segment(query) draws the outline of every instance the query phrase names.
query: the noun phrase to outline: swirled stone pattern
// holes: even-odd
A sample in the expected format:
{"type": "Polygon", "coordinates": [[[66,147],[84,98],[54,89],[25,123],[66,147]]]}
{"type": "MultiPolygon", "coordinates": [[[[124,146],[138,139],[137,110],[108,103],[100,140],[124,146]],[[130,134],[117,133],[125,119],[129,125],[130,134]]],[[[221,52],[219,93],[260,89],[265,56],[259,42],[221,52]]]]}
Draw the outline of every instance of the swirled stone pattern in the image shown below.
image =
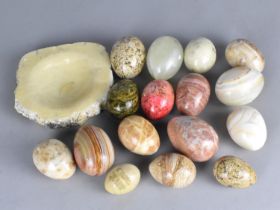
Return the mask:
{"type": "Polygon", "coordinates": [[[186,155],[191,159],[195,161],[201,162],[209,160],[217,152],[218,148],[219,139],[217,134],[213,127],[203,120],[195,117],[183,116],[179,116],[171,119],[168,123],[167,129],[169,138],[173,146],[179,151],[186,155]]]}
{"type": "Polygon", "coordinates": [[[110,139],[103,129],[90,125],[85,125],[78,130],[75,136],[74,143],[74,154],[77,164],[82,171],[90,176],[101,175],[107,171],[112,165],[114,161],[114,149],[110,139]]]}

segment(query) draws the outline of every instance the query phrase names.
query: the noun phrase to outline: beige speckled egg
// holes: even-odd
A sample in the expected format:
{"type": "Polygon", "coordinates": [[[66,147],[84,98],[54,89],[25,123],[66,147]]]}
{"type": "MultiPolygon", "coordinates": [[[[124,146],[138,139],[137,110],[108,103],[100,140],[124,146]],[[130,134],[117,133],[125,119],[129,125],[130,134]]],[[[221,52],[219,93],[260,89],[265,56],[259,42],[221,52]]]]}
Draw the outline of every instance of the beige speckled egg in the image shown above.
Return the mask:
{"type": "Polygon", "coordinates": [[[50,178],[55,179],[66,179],[71,177],[74,173],[76,169],[76,166],[72,155],[70,151],[64,143],[56,139],[48,139],[37,145],[33,151],[33,160],[34,164],[39,171],[50,178]]]}
{"type": "Polygon", "coordinates": [[[258,70],[256,71],[262,72],[264,68],[265,64],[265,60],[263,55],[261,51],[252,43],[249,41],[245,39],[236,39],[238,40],[234,40],[228,44],[225,51],[225,55],[226,59],[228,62],[232,67],[241,66],[245,66],[251,69],[258,70]]]}
{"type": "Polygon", "coordinates": [[[168,153],[159,156],[150,163],[149,168],[150,173],[155,180],[161,184],[170,187],[178,188],[182,188],[187,186],[191,184],[194,180],[196,176],[196,168],[194,164],[190,159],[183,155],[175,153],[168,153]]]}
{"type": "Polygon", "coordinates": [[[135,165],[129,164],[123,164],[116,166],[110,170],[106,176],[104,186],[106,191],[112,194],[119,195],[128,193],[134,190],[138,185],[139,184],[141,175],[139,170],[135,165]]]}
{"type": "Polygon", "coordinates": [[[252,167],[249,164],[237,157],[231,156],[224,156],[219,159],[216,162],[214,166],[213,172],[216,179],[219,183],[223,185],[228,187],[241,188],[246,188],[256,183],[256,173],[252,167]]]}
{"type": "Polygon", "coordinates": [[[138,37],[134,36],[129,36],[123,38],[115,43],[112,48],[110,56],[111,64],[116,74],[121,78],[133,78],[137,76],[141,72],[145,62],[146,54],[146,53],[144,45],[138,37]]]}

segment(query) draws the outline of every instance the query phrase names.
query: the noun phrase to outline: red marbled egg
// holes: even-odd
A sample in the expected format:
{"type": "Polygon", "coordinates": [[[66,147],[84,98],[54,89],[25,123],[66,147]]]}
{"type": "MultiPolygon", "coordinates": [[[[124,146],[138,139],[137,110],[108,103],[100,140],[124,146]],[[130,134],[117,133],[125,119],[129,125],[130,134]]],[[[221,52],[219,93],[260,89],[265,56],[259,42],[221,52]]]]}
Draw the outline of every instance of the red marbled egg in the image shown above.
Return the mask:
{"type": "Polygon", "coordinates": [[[181,78],[179,82],[178,83],[176,91],[176,105],[178,110],[186,115],[195,116],[197,115],[204,110],[208,102],[210,94],[210,86],[208,80],[203,76],[199,74],[195,73],[191,73],[181,78]]]}
{"type": "Polygon", "coordinates": [[[154,80],[147,84],[143,91],[141,99],[141,106],[144,112],[147,116],[149,118],[154,120],[158,120],[164,117],[169,114],[173,107],[174,103],[174,93],[173,89],[171,85],[168,81],[164,80],[154,80]]]}
{"type": "Polygon", "coordinates": [[[213,127],[203,120],[196,117],[184,116],[175,117],[168,122],[167,131],[171,142],[175,149],[186,155],[191,159],[195,161],[201,162],[209,160],[216,153],[218,149],[219,139],[217,134],[213,127]]]}

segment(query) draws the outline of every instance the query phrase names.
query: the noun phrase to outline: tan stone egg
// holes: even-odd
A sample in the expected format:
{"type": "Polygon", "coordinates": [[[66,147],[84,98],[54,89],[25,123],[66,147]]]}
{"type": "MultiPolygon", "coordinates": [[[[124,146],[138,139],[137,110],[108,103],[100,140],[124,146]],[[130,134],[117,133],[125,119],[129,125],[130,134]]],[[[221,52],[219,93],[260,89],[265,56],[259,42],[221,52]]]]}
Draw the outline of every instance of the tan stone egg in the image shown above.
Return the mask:
{"type": "Polygon", "coordinates": [[[58,140],[54,139],[48,139],[36,146],[33,152],[33,160],[34,164],[39,171],[50,178],[55,179],[66,179],[71,177],[74,173],[76,169],[76,166],[72,155],[70,151],[64,143],[58,140]]]}
{"type": "Polygon", "coordinates": [[[141,175],[139,169],[135,166],[131,164],[123,164],[115,167],[111,170],[110,170],[106,176],[104,186],[106,191],[112,194],[118,195],[125,194],[134,190],[138,185],[139,184],[141,175]]]}
{"type": "Polygon", "coordinates": [[[170,187],[178,188],[182,188],[187,186],[191,184],[194,180],[196,176],[196,168],[194,164],[190,159],[183,155],[175,153],[170,153],[162,155],[159,156],[150,163],[149,168],[150,173],[155,180],[161,184],[170,187]]]}
{"type": "Polygon", "coordinates": [[[219,183],[225,186],[237,188],[246,188],[256,183],[256,173],[252,167],[249,164],[237,157],[231,156],[224,156],[217,160],[214,166],[213,172],[216,179],[219,183]]]}
{"type": "Polygon", "coordinates": [[[115,43],[112,48],[111,54],[110,56],[111,64],[116,74],[121,78],[133,78],[140,74],[144,65],[146,56],[146,53],[145,48],[143,44],[139,38],[134,36],[129,36],[123,38],[115,43]]]}
{"type": "Polygon", "coordinates": [[[136,115],[131,115],[133,116],[129,116],[122,120],[118,128],[118,132],[119,138],[122,144],[129,150],[134,153],[142,155],[150,155],[156,153],[160,146],[160,138],[158,133],[154,126],[147,120],[143,117],[136,115]]]}

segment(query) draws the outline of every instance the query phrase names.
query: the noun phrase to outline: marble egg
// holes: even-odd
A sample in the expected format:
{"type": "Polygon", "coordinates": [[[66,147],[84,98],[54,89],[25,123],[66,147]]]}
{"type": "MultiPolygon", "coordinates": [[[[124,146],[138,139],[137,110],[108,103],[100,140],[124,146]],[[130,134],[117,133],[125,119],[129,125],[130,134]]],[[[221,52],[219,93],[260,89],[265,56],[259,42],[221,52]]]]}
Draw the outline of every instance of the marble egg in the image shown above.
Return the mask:
{"type": "Polygon", "coordinates": [[[263,55],[259,49],[252,43],[249,41],[245,39],[236,39],[238,40],[234,40],[228,44],[225,51],[225,55],[226,59],[228,62],[232,67],[241,66],[245,66],[251,69],[258,70],[256,71],[262,72],[264,68],[265,64],[265,60],[263,55]]]}
{"type": "Polygon", "coordinates": [[[237,157],[231,156],[224,156],[222,157],[216,161],[213,169],[213,173],[216,179],[220,184],[228,187],[241,188],[246,188],[256,183],[256,173],[252,167],[249,164],[237,157]]]}
{"type": "Polygon", "coordinates": [[[196,117],[184,116],[173,117],[168,123],[167,128],[168,135],[171,142],[175,149],[176,149],[187,156],[194,161],[201,162],[208,160],[214,156],[218,149],[219,139],[217,134],[213,127],[203,120],[196,117]]]}
{"type": "Polygon", "coordinates": [[[144,117],[136,115],[132,115],[123,119],[119,125],[118,130],[118,135],[121,142],[128,150],[134,153],[141,155],[151,155],[155,153],[159,149],[160,145],[160,138],[158,133],[154,126],[147,120],[144,117]]]}
{"type": "Polygon", "coordinates": [[[125,37],[118,41],[114,44],[111,51],[110,58],[113,69],[117,75],[121,78],[133,78],[140,74],[143,68],[145,61],[146,56],[145,47],[141,40],[138,37],[134,36],[127,36],[129,37],[125,37]]]}
{"type": "Polygon", "coordinates": [[[128,193],[134,190],[138,185],[139,184],[141,175],[139,170],[135,165],[129,164],[122,164],[117,166],[116,166],[107,173],[104,184],[105,190],[111,194],[120,195],[128,193]]]}
{"type": "Polygon", "coordinates": [[[104,174],[112,165],[114,161],[114,149],[112,143],[110,139],[103,129],[96,127],[92,125],[85,125],[80,128],[77,132],[74,139],[74,154],[76,162],[80,169],[85,173],[91,176],[100,175],[104,174]]]}
{"type": "Polygon", "coordinates": [[[161,184],[169,187],[180,188],[186,187],[192,183],[195,179],[196,175],[196,168],[194,164],[190,159],[183,155],[175,153],[168,153],[159,156],[151,162],[149,166],[149,170],[151,175],[155,180],[161,184]]]}
{"type": "Polygon", "coordinates": [[[227,124],[227,129],[230,135],[234,142],[243,148],[249,150],[254,151],[258,150],[263,147],[266,141],[267,137],[267,131],[265,122],[261,114],[254,108],[248,106],[244,107],[239,107],[236,109],[228,116],[226,126],[227,124]]]}
{"type": "Polygon", "coordinates": [[[245,105],[253,101],[261,92],[263,88],[264,84],[264,79],[263,75],[259,71],[247,68],[248,67],[235,67],[223,73],[218,79],[216,83],[215,89],[216,95],[219,100],[226,105],[232,106],[236,106],[245,105]]]}
{"type": "Polygon", "coordinates": [[[186,47],[184,53],[184,62],[187,68],[192,71],[198,73],[204,73],[210,70],[214,65],[216,61],[216,49],[213,43],[209,39],[202,37],[198,38],[190,41],[186,47]]]}
{"type": "Polygon", "coordinates": [[[199,74],[193,73],[186,75],[179,80],[176,90],[176,105],[178,110],[186,115],[195,116],[202,112],[205,108],[208,102],[210,94],[210,85],[207,79],[203,76],[199,74]]]}
{"type": "Polygon", "coordinates": [[[151,75],[154,79],[160,79],[167,80],[174,76],[180,69],[181,66],[183,61],[183,49],[180,43],[176,38],[169,36],[163,36],[158,38],[151,44],[151,45],[148,51],[147,56],[147,64],[148,70],[151,75]]]}
{"type": "Polygon", "coordinates": [[[134,113],[138,110],[139,106],[139,95],[137,85],[131,80],[127,79],[123,79],[114,84],[111,88],[108,93],[106,105],[107,110],[115,116],[119,118],[122,118],[126,116],[130,115],[134,113]]]}
{"type": "Polygon", "coordinates": [[[66,145],[62,142],[56,139],[49,139],[44,141],[37,145],[33,151],[33,162],[35,166],[41,173],[50,178],[55,179],[67,179],[71,177],[74,173],[76,169],[76,167],[72,154],[66,145]]]}
{"type": "Polygon", "coordinates": [[[167,115],[169,114],[173,107],[174,103],[174,97],[175,99],[173,88],[171,84],[167,81],[163,80],[154,80],[152,81],[146,85],[142,93],[141,102],[141,106],[144,112],[148,118],[154,120],[158,120],[163,118],[167,115]]]}

